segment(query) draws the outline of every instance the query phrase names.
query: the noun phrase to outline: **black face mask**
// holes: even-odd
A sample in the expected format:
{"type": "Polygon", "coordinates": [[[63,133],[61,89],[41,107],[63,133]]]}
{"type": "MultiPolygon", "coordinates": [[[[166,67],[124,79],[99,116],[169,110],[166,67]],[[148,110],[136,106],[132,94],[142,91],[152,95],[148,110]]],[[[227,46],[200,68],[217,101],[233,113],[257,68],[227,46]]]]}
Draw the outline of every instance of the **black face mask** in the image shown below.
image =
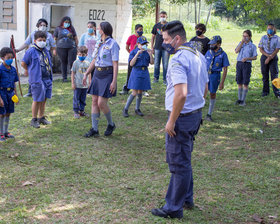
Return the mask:
{"type": "Polygon", "coordinates": [[[198,30],[197,29],[196,34],[197,36],[201,36],[203,33],[202,31],[198,30]]]}
{"type": "Polygon", "coordinates": [[[215,50],[219,47],[216,45],[212,46],[210,46],[211,51],[212,50],[215,50]]]}

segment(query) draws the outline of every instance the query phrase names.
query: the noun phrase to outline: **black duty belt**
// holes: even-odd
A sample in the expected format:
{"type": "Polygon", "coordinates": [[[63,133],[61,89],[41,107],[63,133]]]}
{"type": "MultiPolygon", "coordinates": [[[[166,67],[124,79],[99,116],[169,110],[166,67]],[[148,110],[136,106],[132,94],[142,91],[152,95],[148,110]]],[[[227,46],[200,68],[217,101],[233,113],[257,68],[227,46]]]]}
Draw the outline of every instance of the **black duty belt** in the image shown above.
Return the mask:
{"type": "MultiPolygon", "coordinates": [[[[185,113],[180,113],[179,117],[183,117],[188,116],[192,114],[194,114],[202,111],[202,108],[195,110],[191,112],[185,113]]],[[[170,113],[172,112],[168,111],[168,115],[170,115],[170,113]]]]}
{"type": "Polygon", "coordinates": [[[1,90],[13,91],[15,89],[13,88],[0,87],[1,90]]]}
{"type": "Polygon", "coordinates": [[[113,66],[110,66],[106,67],[98,67],[94,68],[98,70],[96,71],[108,71],[113,69],[113,66]]]}

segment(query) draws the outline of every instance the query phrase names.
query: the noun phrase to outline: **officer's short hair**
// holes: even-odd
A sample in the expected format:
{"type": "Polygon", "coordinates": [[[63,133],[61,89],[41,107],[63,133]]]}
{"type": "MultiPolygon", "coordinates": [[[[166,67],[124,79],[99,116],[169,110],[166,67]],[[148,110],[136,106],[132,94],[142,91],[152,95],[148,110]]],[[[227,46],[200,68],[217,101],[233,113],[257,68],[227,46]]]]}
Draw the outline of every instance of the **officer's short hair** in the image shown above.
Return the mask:
{"type": "Polygon", "coordinates": [[[167,12],[165,11],[161,11],[160,14],[167,15],[167,12]]]}
{"type": "Polygon", "coordinates": [[[142,27],[143,29],[143,25],[141,24],[136,24],[135,26],[135,30],[137,30],[142,27]]]}
{"type": "Polygon", "coordinates": [[[198,23],[195,27],[196,31],[198,29],[202,31],[202,32],[206,32],[206,28],[205,24],[201,23],[198,23]]]}
{"type": "Polygon", "coordinates": [[[8,47],[3,47],[0,52],[0,57],[3,58],[8,54],[12,54],[14,58],[14,53],[12,49],[8,47]]]}
{"type": "Polygon", "coordinates": [[[89,49],[85,46],[81,46],[77,48],[77,51],[78,53],[87,54],[88,50],[89,49]]]}
{"type": "Polygon", "coordinates": [[[100,25],[100,27],[104,33],[106,35],[112,38],[113,29],[112,25],[108,22],[101,22],[100,25]]]}
{"type": "Polygon", "coordinates": [[[36,31],[34,35],[34,39],[37,40],[39,38],[43,38],[47,39],[47,36],[45,32],[41,31],[36,31]]]}
{"type": "Polygon", "coordinates": [[[162,31],[164,32],[165,30],[168,34],[170,36],[173,38],[177,35],[179,35],[182,39],[186,39],[186,34],[183,24],[178,20],[173,21],[169,22],[162,27],[162,31]]]}

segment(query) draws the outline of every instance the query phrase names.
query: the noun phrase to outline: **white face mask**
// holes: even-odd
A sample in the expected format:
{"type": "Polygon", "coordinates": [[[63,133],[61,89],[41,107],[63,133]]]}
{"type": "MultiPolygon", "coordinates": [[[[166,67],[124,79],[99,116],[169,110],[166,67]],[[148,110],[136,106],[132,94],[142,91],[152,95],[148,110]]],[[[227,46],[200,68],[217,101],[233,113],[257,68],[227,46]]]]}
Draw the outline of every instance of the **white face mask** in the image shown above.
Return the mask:
{"type": "Polygon", "coordinates": [[[37,41],[36,43],[38,47],[42,49],[46,46],[46,42],[44,41],[37,41]]]}
{"type": "Polygon", "coordinates": [[[160,20],[160,22],[165,22],[166,20],[166,18],[165,17],[161,17],[160,20]]]}
{"type": "Polygon", "coordinates": [[[39,31],[47,32],[45,31],[47,31],[47,27],[45,26],[39,26],[39,31]]]}

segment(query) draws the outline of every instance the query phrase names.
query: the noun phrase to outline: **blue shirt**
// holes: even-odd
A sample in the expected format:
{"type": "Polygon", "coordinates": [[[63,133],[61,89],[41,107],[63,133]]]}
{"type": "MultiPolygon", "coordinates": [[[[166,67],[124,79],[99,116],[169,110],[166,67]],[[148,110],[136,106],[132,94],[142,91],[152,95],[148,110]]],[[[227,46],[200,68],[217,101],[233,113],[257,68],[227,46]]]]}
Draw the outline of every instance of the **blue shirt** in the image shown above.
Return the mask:
{"type": "Polygon", "coordinates": [[[95,66],[100,67],[104,67],[113,66],[113,61],[119,61],[119,52],[120,48],[116,41],[112,38],[107,38],[104,43],[100,43],[97,49],[96,55],[97,53],[97,55],[95,63],[95,66]]]}
{"type": "MultiPolygon", "coordinates": [[[[251,42],[245,43],[244,42],[239,52],[237,57],[237,61],[242,61],[243,58],[248,58],[255,57],[259,54],[257,54],[257,49],[255,45],[250,41],[251,42]]],[[[246,62],[251,62],[249,63],[253,62],[251,60],[247,60],[246,62]]],[[[237,47],[238,48],[240,46],[241,42],[240,42],[237,47]]]]}
{"type": "Polygon", "coordinates": [[[16,70],[13,66],[9,66],[12,68],[8,69],[6,68],[3,63],[0,66],[0,87],[7,88],[15,88],[15,82],[17,82],[19,81],[18,76],[16,70]]]}
{"type": "MultiPolygon", "coordinates": [[[[56,47],[55,41],[52,35],[53,34],[51,34],[48,32],[46,32],[47,36],[46,43],[46,47],[49,52],[52,47],[56,47]]],[[[28,45],[34,44],[35,37],[34,36],[37,31],[33,31],[27,38],[25,41],[25,44],[28,45]]]]}
{"type": "Polygon", "coordinates": [[[172,111],[174,94],[175,93],[174,86],[178,84],[187,84],[187,95],[185,103],[181,113],[188,113],[201,108],[204,107],[205,103],[204,94],[206,85],[208,82],[208,76],[205,58],[201,53],[194,49],[190,47],[190,43],[187,43],[182,46],[186,49],[179,49],[171,59],[169,63],[167,74],[167,86],[165,100],[165,107],[167,111],[172,111]]]}
{"type": "Polygon", "coordinates": [[[78,46],[86,46],[88,50],[88,56],[86,58],[87,61],[91,62],[93,59],[93,53],[98,39],[97,36],[93,35],[89,35],[88,33],[85,33],[81,36],[78,46]]]}
{"type": "Polygon", "coordinates": [[[221,72],[223,68],[223,67],[227,67],[230,65],[227,54],[221,48],[216,52],[212,50],[208,50],[205,56],[206,61],[207,65],[207,71],[212,72],[210,73],[214,73],[221,72]],[[210,70],[212,71],[209,71],[210,70]]]}
{"type": "Polygon", "coordinates": [[[263,48],[266,53],[268,54],[272,54],[275,50],[276,49],[280,49],[280,38],[276,35],[274,35],[270,37],[268,35],[264,35],[261,39],[258,46],[259,48],[263,48]],[[270,44],[267,43],[270,41],[270,44]]]}
{"type": "MultiPolygon", "coordinates": [[[[136,62],[133,67],[148,67],[150,63],[150,57],[147,51],[144,51],[140,54],[139,54],[137,59],[136,62]]],[[[137,46],[137,48],[131,51],[129,57],[129,61],[128,59],[129,63],[130,63],[130,62],[134,57],[140,49],[137,46]]]]}
{"type": "MultiPolygon", "coordinates": [[[[28,49],[25,54],[22,60],[27,66],[28,68],[29,80],[29,84],[40,83],[42,82],[42,77],[41,58],[42,53],[40,50],[36,49],[34,45],[28,49]]],[[[47,55],[48,61],[50,68],[50,78],[52,81],[52,72],[51,67],[52,67],[50,55],[47,49],[45,47],[43,50],[46,55],[47,55]]]]}

